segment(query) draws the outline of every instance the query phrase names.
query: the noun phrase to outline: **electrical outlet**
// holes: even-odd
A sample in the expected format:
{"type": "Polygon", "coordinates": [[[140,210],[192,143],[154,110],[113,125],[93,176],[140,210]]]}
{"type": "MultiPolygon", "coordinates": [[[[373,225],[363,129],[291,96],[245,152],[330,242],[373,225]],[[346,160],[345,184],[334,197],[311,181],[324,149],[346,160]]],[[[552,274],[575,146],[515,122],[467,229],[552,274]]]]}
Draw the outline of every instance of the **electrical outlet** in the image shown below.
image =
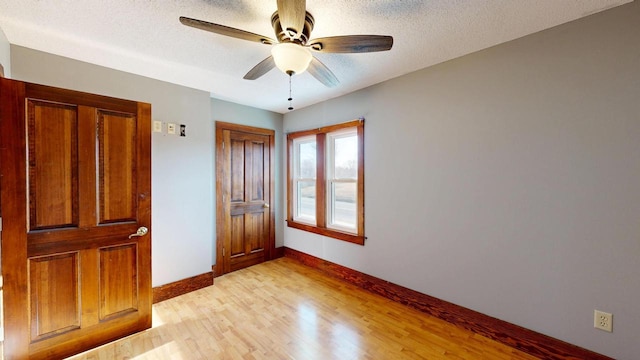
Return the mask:
{"type": "Polygon", "coordinates": [[[168,123],[167,126],[167,133],[172,135],[176,134],[176,124],[174,123],[168,123]]]}
{"type": "Polygon", "coordinates": [[[594,327],[601,330],[609,332],[612,332],[612,321],[613,315],[609,313],[603,312],[598,310],[594,310],[594,327]]]}

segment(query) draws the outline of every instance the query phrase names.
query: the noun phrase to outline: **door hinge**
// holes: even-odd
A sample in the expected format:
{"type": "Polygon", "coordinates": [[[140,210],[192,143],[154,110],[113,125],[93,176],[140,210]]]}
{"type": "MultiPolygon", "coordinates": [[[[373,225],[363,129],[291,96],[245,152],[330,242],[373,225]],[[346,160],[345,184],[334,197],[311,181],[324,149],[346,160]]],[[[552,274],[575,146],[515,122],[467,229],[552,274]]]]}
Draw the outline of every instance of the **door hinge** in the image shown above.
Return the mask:
{"type": "Polygon", "coordinates": [[[225,143],[223,140],[222,145],[222,150],[226,149],[225,148],[225,143]]]}
{"type": "Polygon", "coordinates": [[[225,250],[224,246],[222,250],[223,254],[223,258],[225,255],[225,250]]]}
{"type": "Polygon", "coordinates": [[[2,232],[2,217],[0,217],[0,232],[2,232]]]}

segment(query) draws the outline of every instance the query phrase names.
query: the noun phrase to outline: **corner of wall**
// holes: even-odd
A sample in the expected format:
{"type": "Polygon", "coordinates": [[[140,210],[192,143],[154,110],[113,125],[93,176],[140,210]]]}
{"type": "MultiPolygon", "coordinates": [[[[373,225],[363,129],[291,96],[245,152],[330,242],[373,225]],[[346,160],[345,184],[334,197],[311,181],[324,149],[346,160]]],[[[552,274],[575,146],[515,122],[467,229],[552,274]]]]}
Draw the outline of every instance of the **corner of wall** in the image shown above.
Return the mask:
{"type": "Polygon", "coordinates": [[[2,76],[9,78],[11,77],[11,58],[10,54],[11,46],[5,34],[0,27],[0,64],[2,71],[2,76]]]}

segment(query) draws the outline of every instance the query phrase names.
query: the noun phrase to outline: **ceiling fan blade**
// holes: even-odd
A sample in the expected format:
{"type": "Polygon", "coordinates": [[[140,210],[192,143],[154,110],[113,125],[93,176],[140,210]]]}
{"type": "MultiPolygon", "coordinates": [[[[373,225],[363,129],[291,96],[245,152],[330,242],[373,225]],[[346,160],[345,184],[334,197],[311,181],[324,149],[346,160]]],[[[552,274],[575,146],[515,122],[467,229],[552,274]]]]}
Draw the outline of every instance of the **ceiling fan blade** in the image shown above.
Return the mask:
{"type": "Polygon", "coordinates": [[[279,19],[283,30],[287,36],[293,39],[298,39],[303,32],[305,23],[306,7],[306,0],[277,0],[277,6],[279,19]]]}
{"type": "Polygon", "coordinates": [[[328,87],[334,87],[338,85],[339,81],[335,75],[319,60],[317,58],[313,57],[307,71],[319,81],[323,84],[328,87]]]}
{"type": "Polygon", "coordinates": [[[188,26],[230,37],[271,45],[277,43],[276,41],[268,37],[226,26],[195,19],[184,17],[179,17],[181,24],[188,26]]]}
{"type": "Polygon", "coordinates": [[[329,53],[358,53],[384,51],[391,50],[393,43],[393,37],[389,36],[373,35],[352,35],[348,36],[340,36],[320,38],[311,40],[308,45],[314,51],[329,53]]]}
{"type": "Polygon", "coordinates": [[[247,80],[254,80],[262,76],[275,67],[275,63],[273,58],[274,57],[270,56],[265,59],[252,68],[243,78],[247,80]]]}

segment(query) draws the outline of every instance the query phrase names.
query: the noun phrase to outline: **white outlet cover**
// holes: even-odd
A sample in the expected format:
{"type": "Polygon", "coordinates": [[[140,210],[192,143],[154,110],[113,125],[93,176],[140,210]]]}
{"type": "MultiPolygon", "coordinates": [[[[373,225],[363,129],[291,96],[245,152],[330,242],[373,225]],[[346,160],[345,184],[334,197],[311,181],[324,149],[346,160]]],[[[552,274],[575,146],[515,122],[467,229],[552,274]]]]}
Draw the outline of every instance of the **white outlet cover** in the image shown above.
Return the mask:
{"type": "Polygon", "coordinates": [[[594,327],[601,330],[609,332],[612,332],[612,324],[613,316],[612,314],[597,310],[594,310],[594,327]]]}
{"type": "Polygon", "coordinates": [[[168,123],[167,126],[167,133],[170,134],[176,134],[176,124],[174,123],[168,123]]]}

